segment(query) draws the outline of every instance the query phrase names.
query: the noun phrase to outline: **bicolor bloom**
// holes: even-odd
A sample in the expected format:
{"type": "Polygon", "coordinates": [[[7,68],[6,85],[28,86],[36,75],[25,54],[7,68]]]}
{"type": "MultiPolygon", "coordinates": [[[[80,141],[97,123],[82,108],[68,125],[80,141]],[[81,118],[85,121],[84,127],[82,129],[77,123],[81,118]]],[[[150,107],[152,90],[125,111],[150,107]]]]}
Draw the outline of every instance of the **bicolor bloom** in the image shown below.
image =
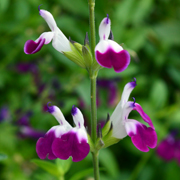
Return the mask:
{"type": "Polygon", "coordinates": [[[157,153],[160,157],[166,161],[170,161],[174,159],[176,159],[178,162],[180,166],[180,139],[176,139],[177,132],[176,134],[176,132],[172,132],[162,141],[161,141],[157,148],[157,153]]]}
{"type": "Polygon", "coordinates": [[[62,52],[66,52],[71,51],[71,49],[69,41],[59,28],[58,28],[56,23],[51,13],[45,10],[38,8],[39,9],[39,13],[44,19],[47,23],[49,27],[52,30],[49,32],[45,32],[41,34],[39,38],[34,41],[33,40],[29,40],[25,43],[24,48],[24,52],[27,54],[33,54],[41,50],[42,46],[51,42],[52,39],[52,44],[54,48],[58,51],[62,53],[62,52]]]}
{"type": "Polygon", "coordinates": [[[71,156],[73,161],[75,162],[80,161],[85,158],[88,154],[90,150],[90,147],[88,143],[88,139],[85,127],[84,126],[84,120],[83,116],[81,112],[78,108],[73,106],[72,110],[72,114],[74,122],[76,126],[76,127],[73,128],[65,119],[60,109],[56,106],[48,106],[48,110],[57,120],[60,124],[61,125],[53,126],[45,135],[45,136],[40,138],[37,142],[36,146],[36,150],[38,155],[41,159],[45,159],[47,157],[52,160],[53,159],[59,158],[65,160],[69,158],[71,156]]]}
{"type": "Polygon", "coordinates": [[[123,50],[123,49],[119,44],[114,41],[110,39],[108,39],[110,34],[110,28],[111,22],[108,15],[107,16],[107,17],[102,20],[99,27],[99,32],[100,40],[98,44],[96,45],[95,50],[95,56],[98,63],[102,66],[108,68],[114,68],[115,72],[119,72],[117,73],[124,71],[128,66],[130,62],[130,56],[128,52],[129,51],[123,50]]]}
{"type": "Polygon", "coordinates": [[[155,131],[155,129],[151,120],[148,115],[144,112],[141,106],[137,103],[135,103],[135,99],[134,98],[134,102],[130,101],[128,101],[130,94],[136,85],[136,78],[135,80],[126,84],[123,91],[121,99],[110,118],[112,122],[113,128],[113,134],[112,136],[116,138],[121,139],[127,136],[127,135],[130,136],[132,141],[136,148],[140,150],[145,152],[150,151],[148,147],[153,148],[155,148],[157,143],[157,135],[155,131]],[[136,110],[141,116],[146,123],[148,123],[150,127],[148,127],[141,123],[136,120],[128,118],[129,114],[132,110],[136,110]]]}

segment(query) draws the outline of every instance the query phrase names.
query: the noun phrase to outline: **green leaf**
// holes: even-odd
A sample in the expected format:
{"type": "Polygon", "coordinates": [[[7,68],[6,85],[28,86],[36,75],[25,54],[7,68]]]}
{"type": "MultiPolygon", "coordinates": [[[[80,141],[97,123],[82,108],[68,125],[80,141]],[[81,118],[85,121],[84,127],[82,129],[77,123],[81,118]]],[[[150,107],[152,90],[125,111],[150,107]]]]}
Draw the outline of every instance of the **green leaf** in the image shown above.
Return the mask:
{"type": "Polygon", "coordinates": [[[4,13],[2,12],[6,11],[7,7],[8,9],[9,4],[9,0],[0,0],[0,13],[4,13]]]}
{"type": "Polygon", "coordinates": [[[154,108],[162,108],[165,104],[167,101],[168,95],[168,91],[166,83],[162,80],[158,79],[159,80],[156,80],[153,84],[150,95],[150,100],[152,103],[154,108]]]}
{"type": "Polygon", "coordinates": [[[119,169],[118,164],[115,157],[114,156],[112,152],[108,149],[102,149],[99,154],[100,163],[105,167],[107,172],[113,177],[117,177],[118,173],[119,173],[119,169]]]}
{"type": "Polygon", "coordinates": [[[72,158],[70,158],[66,160],[57,159],[56,162],[58,169],[61,175],[65,175],[63,174],[67,173],[71,166],[72,162],[72,158]]]}
{"type": "Polygon", "coordinates": [[[72,176],[69,180],[78,180],[82,179],[82,178],[87,176],[88,175],[92,174],[93,172],[93,168],[90,168],[79,172],[72,176]]]}
{"type": "Polygon", "coordinates": [[[7,159],[7,155],[0,153],[0,161],[2,161],[6,159],[7,159]]]}
{"type": "Polygon", "coordinates": [[[33,159],[31,162],[35,163],[35,164],[49,173],[57,177],[61,176],[60,172],[56,164],[46,161],[37,159],[33,159]]]}

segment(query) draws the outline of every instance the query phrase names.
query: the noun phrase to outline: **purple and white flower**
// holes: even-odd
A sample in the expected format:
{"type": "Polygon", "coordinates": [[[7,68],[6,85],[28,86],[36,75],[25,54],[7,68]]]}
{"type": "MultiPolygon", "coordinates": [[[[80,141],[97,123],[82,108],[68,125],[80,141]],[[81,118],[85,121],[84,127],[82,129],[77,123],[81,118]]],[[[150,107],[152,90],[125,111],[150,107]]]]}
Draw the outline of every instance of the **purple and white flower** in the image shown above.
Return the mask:
{"type": "Polygon", "coordinates": [[[107,17],[102,20],[99,27],[99,32],[100,40],[98,44],[96,45],[95,50],[95,56],[98,63],[102,66],[108,68],[114,68],[115,72],[119,72],[117,73],[124,71],[128,66],[130,62],[130,56],[128,52],[129,51],[123,50],[123,49],[119,44],[112,40],[108,39],[109,38],[111,27],[110,29],[111,23],[108,14],[107,17]]]}
{"type": "Polygon", "coordinates": [[[135,103],[135,98],[133,103],[133,101],[128,101],[130,94],[136,85],[136,78],[135,80],[126,84],[123,91],[122,95],[121,100],[116,107],[110,119],[111,119],[113,127],[113,132],[112,136],[116,138],[121,139],[127,136],[127,135],[130,136],[132,141],[136,148],[140,150],[145,152],[150,151],[148,147],[153,148],[155,148],[157,143],[157,135],[155,131],[155,129],[152,122],[150,118],[143,110],[141,106],[137,103],[135,103]],[[141,123],[136,120],[128,118],[129,114],[132,110],[136,110],[141,116],[145,122],[149,124],[150,128],[141,123]]]}
{"type": "Polygon", "coordinates": [[[90,147],[88,143],[88,139],[85,127],[84,126],[84,120],[83,116],[81,112],[77,107],[73,106],[72,109],[72,114],[74,122],[76,126],[76,127],[73,128],[65,119],[60,109],[56,106],[48,106],[48,110],[57,120],[60,124],[61,125],[54,126],[46,133],[44,137],[42,137],[37,141],[36,150],[38,155],[41,159],[45,159],[47,157],[52,160],[53,159],[59,158],[65,160],[69,158],[71,156],[73,161],[75,162],[80,161],[85,158],[88,154],[90,150],[90,147]]]}
{"type": "Polygon", "coordinates": [[[41,50],[41,49],[44,44],[49,44],[52,40],[52,44],[54,48],[58,51],[62,53],[62,52],[66,52],[71,51],[71,49],[69,41],[59,28],[58,28],[56,23],[51,13],[45,10],[38,8],[39,9],[39,13],[44,19],[47,23],[49,27],[52,30],[49,32],[45,32],[41,34],[39,38],[35,40],[36,41],[30,40],[26,41],[25,45],[24,46],[24,52],[27,54],[33,54],[41,50]]]}

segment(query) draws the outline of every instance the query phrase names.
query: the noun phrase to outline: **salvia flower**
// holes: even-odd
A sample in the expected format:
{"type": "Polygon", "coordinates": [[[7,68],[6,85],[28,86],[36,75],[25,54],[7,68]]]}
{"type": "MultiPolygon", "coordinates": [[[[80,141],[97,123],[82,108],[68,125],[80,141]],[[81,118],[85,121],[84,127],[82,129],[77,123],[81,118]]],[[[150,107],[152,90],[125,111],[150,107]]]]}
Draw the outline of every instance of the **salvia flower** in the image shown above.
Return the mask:
{"type": "Polygon", "coordinates": [[[136,85],[136,78],[135,80],[126,84],[124,88],[120,102],[119,102],[110,118],[112,122],[113,127],[113,131],[112,136],[118,139],[121,139],[127,136],[127,135],[130,136],[132,141],[136,148],[140,150],[145,152],[150,151],[148,147],[153,148],[155,148],[157,143],[157,135],[155,131],[155,129],[151,120],[148,115],[144,112],[141,106],[137,103],[135,103],[135,98],[134,101],[128,101],[130,94],[136,85]],[[136,120],[128,118],[129,114],[132,110],[136,110],[141,116],[145,122],[149,124],[150,127],[146,127],[145,125],[141,123],[136,120]]]}
{"type": "Polygon", "coordinates": [[[166,161],[170,161],[174,159],[176,159],[178,162],[180,166],[180,138],[176,138],[177,132],[174,131],[172,132],[162,141],[160,143],[157,148],[157,153],[160,157],[166,161]]]}
{"type": "Polygon", "coordinates": [[[102,20],[99,27],[99,32],[100,40],[98,44],[96,45],[95,50],[95,56],[98,63],[102,66],[108,68],[114,68],[115,72],[119,72],[117,73],[124,71],[128,66],[130,62],[130,56],[128,52],[128,51],[122,49],[124,48],[114,41],[110,39],[107,38],[109,38],[111,27],[110,29],[111,23],[108,14],[107,17],[102,20]]]}
{"type": "Polygon", "coordinates": [[[71,156],[73,161],[75,162],[80,161],[85,158],[88,154],[90,150],[90,147],[88,143],[88,139],[85,127],[84,126],[84,120],[83,116],[81,112],[77,107],[73,106],[72,109],[72,114],[74,122],[76,126],[77,127],[72,127],[65,119],[60,109],[56,106],[49,106],[48,104],[48,111],[56,118],[60,125],[54,126],[46,133],[44,137],[42,137],[37,141],[36,150],[38,155],[41,159],[45,159],[47,157],[52,160],[53,159],[59,158],[65,160],[69,158],[71,156]]]}
{"type": "Polygon", "coordinates": [[[49,27],[52,30],[49,32],[45,32],[41,34],[39,38],[34,41],[33,40],[29,40],[25,43],[24,48],[24,52],[27,54],[33,54],[41,50],[41,49],[44,44],[49,44],[52,40],[52,44],[54,48],[58,51],[62,53],[62,52],[66,52],[71,51],[71,49],[69,41],[59,28],[58,28],[56,23],[51,13],[45,10],[38,8],[39,9],[39,13],[44,19],[47,23],[49,27]]]}

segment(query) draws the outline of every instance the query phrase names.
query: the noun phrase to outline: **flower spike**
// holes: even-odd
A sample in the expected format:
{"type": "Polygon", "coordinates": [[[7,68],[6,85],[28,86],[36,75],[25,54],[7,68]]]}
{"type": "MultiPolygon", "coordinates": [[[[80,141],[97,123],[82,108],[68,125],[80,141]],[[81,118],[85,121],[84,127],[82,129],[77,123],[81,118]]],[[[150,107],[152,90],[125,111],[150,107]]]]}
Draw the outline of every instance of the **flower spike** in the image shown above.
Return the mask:
{"type": "Polygon", "coordinates": [[[95,50],[95,56],[98,63],[102,66],[108,68],[114,68],[115,72],[119,72],[117,73],[124,71],[128,66],[130,62],[130,56],[128,52],[129,51],[123,50],[123,48],[121,46],[111,39],[114,39],[112,38],[109,39],[107,38],[113,34],[109,32],[112,30],[110,30],[111,22],[109,18],[109,15],[107,15],[107,17],[102,20],[99,27],[99,32],[100,40],[98,44],[96,45],[95,50]]]}

